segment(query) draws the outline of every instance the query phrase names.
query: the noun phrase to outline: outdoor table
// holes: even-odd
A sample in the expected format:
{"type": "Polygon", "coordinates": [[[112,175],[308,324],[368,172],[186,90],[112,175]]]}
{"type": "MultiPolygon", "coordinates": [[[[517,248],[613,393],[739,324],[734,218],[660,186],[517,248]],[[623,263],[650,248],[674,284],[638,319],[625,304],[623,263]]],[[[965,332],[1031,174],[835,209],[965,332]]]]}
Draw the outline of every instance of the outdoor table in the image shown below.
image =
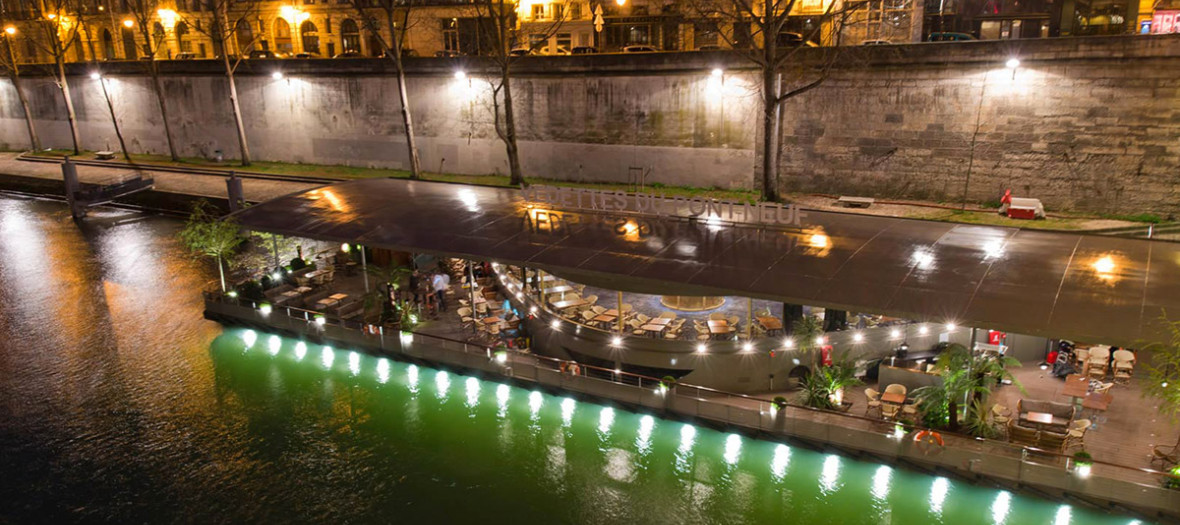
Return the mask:
{"type": "Polygon", "coordinates": [[[555,294],[559,293],[563,295],[567,292],[574,291],[574,288],[571,286],[562,284],[564,285],[553,286],[545,289],[545,292],[549,294],[555,294]]]}
{"type": "Polygon", "coordinates": [[[550,303],[552,307],[558,310],[562,310],[573,307],[580,306],[586,304],[585,300],[579,299],[571,299],[573,300],[559,301],[550,303]]]}
{"type": "Polygon", "coordinates": [[[893,392],[883,392],[880,398],[882,402],[898,405],[903,405],[906,400],[906,395],[904,394],[893,392]]]}
{"type": "Polygon", "coordinates": [[[1075,398],[1081,398],[1086,397],[1090,384],[1090,382],[1088,378],[1079,374],[1070,374],[1065,379],[1065,385],[1062,391],[1063,395],[1075,398]]]}
{"type": "Polygon", "coordinates": [[[336,293],[325,298],[318,300],[317,304],[324,308],[328,308],[337,304],[344,299],[348,297],[348,294],[340,293],[336,293]]]}
{"type": "Polygon", "coordinates": [[[294,291],[299,293],[300,294],[306,293],[312,291],[312,288],[307,286],[301,286],[297,288],[294,291]]]}
{"type": "Polygon", "coordinates": [[[711,335],[716,336],[730,333],[728,321],[724,320],[708,320],[708,325],[709,331],[711,335]]]}
{"type": "Polygon", "coordinates": [[[602,315],[609,315],[617,318],[619,314],[617,309],[610,309],[605,311],[602,315]]]}
{"type": "Polygon", "coordinates": [[[493,325],[501,323],[502,319],[498,317],[492,316],[490,317],[486,317],[480,320],[484,323],[488,325],[493,325]]]}
{"type": "Polygon", "coordinates": [[[1053,420],[1053,415],[1049,413],[1033,412],[1028,412],[1025,416],[1028,421],[1033,423],[1040,424],[1052,424],[1053,420]]]}
{"type": "Polygon", "coordinates": [[[771,332],[781,331],[783,328],[782,320],[772,316],[760,316],[756,318],[762,327],[766,329],[769,335],[776,335],[771,332]]]}
{"type": "Polygon", "coordinates": [[[650,333],[655,334],[662,333],[666,326],[658,324],[647,324],[640,326],[640,329],[650,333]]]}
{"type": "Polygon", "coordinates": [[[590,320],[593,322],[598,323],[612,323],[617,320],[617,315],[610,315],[605,313],[596,316],[590,320]]]}
{"type": "Polygon", "coordinates": [[[1105,411],[1113,400],[1113,395],[1108,393],[1091,393],[1086,395],[1082,404],[1083,408],[1096,410],[1099,411],[1105,411]]]}
{"type": "Polygon", "coordinates": [[[666,318],[654,318],[649,320],[648,324],[658,325],[665,326],[669,324],[673,320],[666,318]]]}

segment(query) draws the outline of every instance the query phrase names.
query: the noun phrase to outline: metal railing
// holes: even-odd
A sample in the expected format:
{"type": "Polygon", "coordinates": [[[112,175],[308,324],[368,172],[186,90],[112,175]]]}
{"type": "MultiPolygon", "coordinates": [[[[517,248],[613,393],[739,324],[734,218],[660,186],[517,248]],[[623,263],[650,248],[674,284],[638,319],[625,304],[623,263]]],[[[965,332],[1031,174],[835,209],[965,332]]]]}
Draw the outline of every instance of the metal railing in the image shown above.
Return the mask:
{"type": "MultiPolygon", "coordinates": [[[[627,403],[665,410],[681,415],[760,432],[821,442],[849,449],[973,472],[1043,486],[1055,471],[1058,482],[1053,488],[1121,501],[1111,491],[1110,482],[1123,482],[1132,486],[1117,492],[1129,498],[1155,496],[1149,501],[1123,501],[1180,516],[1180,503],[1150,503],[1177,500],[1175,493],[1162,487],[1165,478],[1180,482],[1180,478],[1168,472],[1090,459],[1089,476],[1077,475],[1074,457],[1057,451],[927,428],[919,425],[818,408],[673,381],[504,348],[415,331],[387,334],[384,327],[296,307],[272,306],[264,317],[279,316],[306,323],[307,332],[335,327],[352,333],[354,340],[411,357],[464,366],[627,403]],[[924,431],[937,433],[942,444],[926,447],[913,436],[924,431]],[[389,339],[398,341],[395,349],[386,345],[389,339]],[[1104,482],[1085,485],[1090,478],[1104,482]],[[449,351],[465,359],[446,356],[449,351]],[[420,352],[415,343],[427,348],[420,352]]],[[[219,292],[204,292],[206,302],[230,305],[260,313],[266,303],[230,297],[219,292]]],[[[245,317],[246,311],[233,312],[243,321],[258,320],[245,317]]]]}

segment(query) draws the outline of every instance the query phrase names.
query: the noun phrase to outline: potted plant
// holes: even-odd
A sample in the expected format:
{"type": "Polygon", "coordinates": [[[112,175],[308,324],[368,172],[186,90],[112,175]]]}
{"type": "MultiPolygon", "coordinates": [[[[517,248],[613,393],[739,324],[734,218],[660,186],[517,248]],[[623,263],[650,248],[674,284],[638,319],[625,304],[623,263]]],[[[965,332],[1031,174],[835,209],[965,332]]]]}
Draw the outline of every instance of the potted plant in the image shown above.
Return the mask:
{"type": "Polygon", "coordinates": [[[675,377],[669,375],[665,375],[660,381],[659,387],[661,392],[665,392],[675,385],[676,381],[675,377]]]}
{"type": "Polygon", "coordinates": [[[1081,477],[1088,477],[1090,473],[1093,463],[1091,454],[1083,450],[1073,453],[1073,464],[1074,472],[1081,477]]]}

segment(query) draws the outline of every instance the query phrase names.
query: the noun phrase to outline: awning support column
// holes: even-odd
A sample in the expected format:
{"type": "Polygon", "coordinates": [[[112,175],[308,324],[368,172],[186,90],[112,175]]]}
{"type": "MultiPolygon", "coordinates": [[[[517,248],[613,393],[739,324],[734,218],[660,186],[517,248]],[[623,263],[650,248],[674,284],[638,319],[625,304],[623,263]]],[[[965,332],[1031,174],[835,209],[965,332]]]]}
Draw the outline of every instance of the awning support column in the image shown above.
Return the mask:
{"type": "Polygon", "coordinates": [[[624,317],[623,304],[623,292],[618,290],[617,295],[617,322],[618,332],[622,335],[624,325],[623,321],[624,317]]]}
{"type": "Polygon", "coordinates": [[[370,287],[369,280],[367,274],[367,260],[364,246],[359,246],[360,250],[361,258],[362,273],[363,277],[365,292],[368,293],[370,292],[370,287]]]}
{"type": "Polygon", "coordinates": [[[747,312],[746,335],[746,339],[749,340],[752,338],[752,298],[748,297],[747,300],[747,312]]]}

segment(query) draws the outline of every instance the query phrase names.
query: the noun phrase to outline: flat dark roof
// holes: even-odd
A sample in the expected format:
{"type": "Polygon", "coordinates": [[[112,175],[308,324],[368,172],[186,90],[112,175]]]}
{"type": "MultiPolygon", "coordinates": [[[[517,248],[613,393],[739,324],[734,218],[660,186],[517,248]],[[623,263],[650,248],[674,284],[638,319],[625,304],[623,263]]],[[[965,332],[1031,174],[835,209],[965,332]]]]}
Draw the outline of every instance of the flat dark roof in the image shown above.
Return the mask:
{"type": "MultiPolygon", "coordinates": [[[[522,190],[394,179],[370,179],[339,183],[274,199],[234,214],[245,228],[282,234],[535,267],[599,286],[651,293],[691,295],[739,295],[929,321],[1133,347],[1170,339],[1160,318],[1164,308],[1180,313],[1180,246],[1172,243],[1115,237],[914,220],[807,210],[801,227],[763,225],[734,216],[687,218],[693,206],[686,202],[665,202],[673,214],[660,216],[628,212],[575,210],[576,200],[550,207],[525,200],[522,190]]],[[[642,205],[635,196],[626,196],[629,210],[642,205]]]]}

